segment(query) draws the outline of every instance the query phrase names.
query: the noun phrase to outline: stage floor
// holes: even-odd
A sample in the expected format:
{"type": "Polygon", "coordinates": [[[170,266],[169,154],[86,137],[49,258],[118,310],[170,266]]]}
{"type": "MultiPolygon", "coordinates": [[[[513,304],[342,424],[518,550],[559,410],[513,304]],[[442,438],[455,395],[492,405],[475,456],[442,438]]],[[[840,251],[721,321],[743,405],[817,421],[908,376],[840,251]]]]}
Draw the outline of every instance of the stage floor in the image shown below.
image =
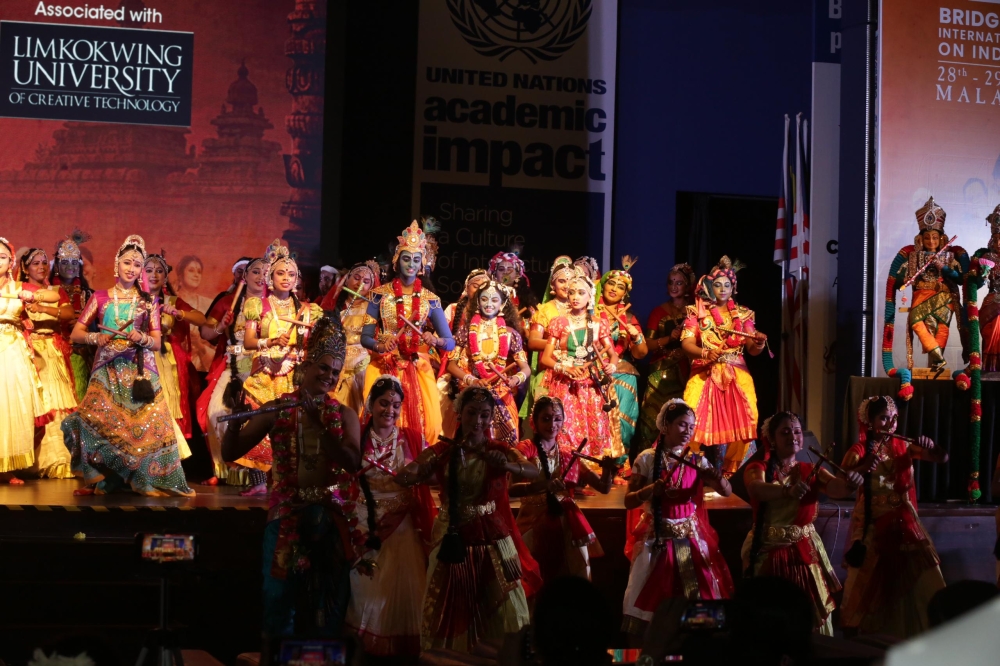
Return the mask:
{"type": "MultiPolygon", "coordinates": [[[[37,509],[56,508],[72,511],[138,510],[142,509],[158,511],[171,510],[267,510],[267,497],[239,497],[239,488],[220,486],[215,487],[196,485],[192,486],[196,493],[196,497],[147,497],[125,492],[108,495],[74,496],[73,491],[84,486],[80,480],[29,480],[22,486],[0,484],[0,509],[21,510],[30,507],[37,509]]],[[[621,511],[624,507],[625,486],[616,485],[608,495],[595,494],[578,496],[577,503],[585,511],[621,511]]],[[[734,495],[729,498],[715,497],[707,500],[706,505],[711,510],[724,509],[747,509],[747,503],[734,495]]],[[[511,505],[517,508],[518,502],[514,498],[511,505]]]]}

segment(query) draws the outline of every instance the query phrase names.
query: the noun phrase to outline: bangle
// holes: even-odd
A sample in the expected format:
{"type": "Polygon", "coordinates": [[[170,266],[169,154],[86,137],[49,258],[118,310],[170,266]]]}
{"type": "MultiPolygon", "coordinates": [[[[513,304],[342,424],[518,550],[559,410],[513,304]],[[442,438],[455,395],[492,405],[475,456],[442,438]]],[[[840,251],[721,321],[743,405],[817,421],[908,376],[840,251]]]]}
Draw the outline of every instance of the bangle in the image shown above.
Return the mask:
{"type": "Polygon", "coordinates": [[[513,377],[518,379],[518,385],[523,384],[526,379],[527,379],[523,371],[518,371],[513,377]]]}
{"type": "Polygon", "coordinates": [[[467,373],[463,378],[463,383],[467,386],[471,386],[475,378],[472,373],[467,373]]]}

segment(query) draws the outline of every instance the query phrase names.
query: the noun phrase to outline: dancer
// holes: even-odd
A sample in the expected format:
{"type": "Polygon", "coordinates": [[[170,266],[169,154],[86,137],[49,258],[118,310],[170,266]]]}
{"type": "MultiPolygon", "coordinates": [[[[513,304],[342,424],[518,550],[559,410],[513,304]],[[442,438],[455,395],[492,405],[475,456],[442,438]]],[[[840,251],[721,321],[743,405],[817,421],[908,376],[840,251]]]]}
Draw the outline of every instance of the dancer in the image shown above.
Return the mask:
{"type": "MultiPolygon", "coordinates": [[[[83,274],[83,261],[81,245],[91,237],[78,229],[56,245],[55,261],[50,274],[49,283],[54,287],[60,287],[67,293],[74,316],[70,319],[62,322],[62,334],[65,339],[69,339],[76,322],[93,292],[83,274]]],[[[93,349],[87,345],[71,345],[70,361],[74,383],[74,389],[77,402],[82,401],[88,387],[91,368],[93,363],[93,349]]]]}
{"type": "Polygon", "coordinates": [[[13,244],[0,236],[0,366],[3,370],[0,380],[0,434],[0,481],[20,486],[24,482],[12,473],[18,470],[30,468],[35,462],[34,442],[35,428],[44,426],[50,417],[45,406],[40,380],[32,361],[34,354],[24,335],[24,307],[31,303],[58,303],[58,293],[45,289],[37,289],[15,280],[13,244]]]}
{"type": "MultiPolygon", "coordinates": [[[[263,546],[264,600],[263,634],[265,655],[277,647],[277,640],[285,636],[340,637],[350,597],[350,572],[365,542],[356,509],[360,492],[355,471],[360,466],[358,416],[330,397],[346,355],[344,334],[333,320],[324,317],[316,321],[300,366],[299,387],[266,403],[264,407],[282,409],[254,415],[241,427],[237,421],[226,431],[223,443],[223,458],[230,462],[242,459],[265,438],[269,437],[274,460],[268,517],[263,546]]],[[[275,276],[276,286],[283,290],[291,287],[284,274],[275,276]]]]}
{"type": "Polygon", "coordinates": [[[371,496],[376,511],[359,510],[360,525],[367,525],[367,536],[377,536],[381,548],[368,554],[375,563],[373,576],[352,570],[351,579],[352,596],[345,623],[362,638],[366,654],[380,656],[416,657],[420,650],[420,630],[422,622],[422,599],[426,583],[428,545],[437,511],[427,485],[404,488],[396,482],[394,475],[416,459],[423,448],[422,433],[416,429],[401,429],[397,424],[405,397],[402,386],[397,378],[386,374],[377,380],[371,390],[366,411],[371,417],[361,436],[361,464],[366,470],[360,477],[366,496],[371,496]]]}
{"type": "Polygon", "coordinates": [[[573,261],[573,265],[579,269],[587,277],[595,284],[599,281],[601,274],[598,262],[595,258],[588,256],[581,256],[573,261]]]}
{"type": "Polygon", "coordinates": [[[814,527],[820,492],[836,499],[851,496],[863,481],[861,475],[855,472],[838,473],[836,477],[829,471],[805,462],[797,462],[796,457],[803,447],[803,431],[798,416],[790,412],[779,412],[765,421],[762,427],[764,460],[749,463],[743,474],[754,512],[754,528],[747,536],[742,549],[743,566],[748,576],[777,576],[793,582],[810,598],[814,616],[814,628],[823,635],[833,636],[832,612],[836,606],[834,596],[842,587],[830,563],[821,538],[814,527]]]}
{"type": "Polygon", "coordinates": [[[688,445],[695,430],[695,412],[680,399],[672,399],[664,404],[657,418],[657,425],[661,433],[654,449],[646,449],[636,458],[625,499],[625,509],[632,510],[641,506],[644,512],[636,528],[627,537],[631,551],[631,568],[624,601],[623,630],[635,637],[641,637],[660,604],[666,598],[683,596],[690,600],[730,598],[733,588],[730,573],[718,546],[718,536],[709,523],[707,511],[703,503],[704,485],[727,497],[733,492],[729,482],[700,455],[689,453],[688,445]]]}
{"type": "Polygon", "coordinates": [[[845,628],[854,632],[890,634],[904,639],[928,629],[926,609],[931,597],[945,585],[940,569],[940,561],[929,535],[918,518],[912,459],[919,459],[934,463],[946,463],[949,455],[926,436],[910,439],[894,435],[897,423],[897,408],[891,396],[877,396],[863,400],[858,413],[860,429],[859,442],[850,448],[841,465],[847,470],[863,473],[864,478],[851,519],[850,548],[845,555],[848,571],[841,610],[841,615],[845,628]]]}
{"type": "Polygon", "coordinates": [[[467,331],[469,316],[469,303],[475,304],[475,295],[481,286],[489,282],[490,278],[485,270],[477,268],[471,271],[466,278],[463,292],[458,301],[445,307],[445,315],[457,347],[444,355],[439,371],[437,384],[441,402],[442,432],[445,437],[452,437],[458,426],[458,418],[453,409],[454,399],[464,385],[459,383],[449,369],[450,364],[462,354],[459,345],[467,339],[467,331]]]}
{"type": "Polygon", "coordinates": [[[26,289],[55,291],[58,295],[58,302],[52,303],[33,302],[23,305],[33,326],[27,335],[34,353],[35,364],[42,387],[43,402],[48,421],[43,427],[36,429],[36,464],[40,478],[73,479],[70,455],[64,443],[60,427],[65,417],[77,408],[69,342],[63,335],[61,324],[75,318],[68,294],[59,287],[48,287],[49,262],[45,251],[39,248],[30,248],[21,258],[19,279],[26,289]]]}
{"type": "Polygon", "coordinates": [[[469,300],[463,317],[468,321],[467,330],[460,332],[456,349],[449,355],[448,372],[463,386],[479,386],[487,388],[500,406],[494,413],[494,422],[491,431],[491,439],[514,447],[518,440],[518,409],[515,399],[515,391],[530,377],[530,369],[522,344],[523,336],[519,318],[506,288],[488,279],[469,300]],[[515,366],[516,372],[509,374],[510,366],[515,366]]]}
{"type": "Polygon", "coordinates": [[[223,292],[215,301],[204,325],[200,328],[203,339],[210,342],[218,340],[212,366],[207,378],[207,385],[197,401],[197,418],[208,442],[213,462],[213,475],[203,484],[214,486],[221,480],[228,485],[245,486],[250,484],[250,468],[223,461],[221,453],[221,444],[228,425],[218,419],[244,401],[243,386],[252,369],[252,355],[243,345],[246,327],[245,304],[249,298],[261,299],[265,296],[266,264],[264,258],[255,258],[240,267],[234,267],[234,276],[237,271],[243,277],[232,293],[223,292]]]}
{"type": "MultiPolygon", "coordinates": [[[[199,313],[207,313],[213,301],[199,293],[203,278],[204,264],[199,257],[192,255],[186,255],[180,259],[175,276],[175,294],[199,313]]],[[[190,354],[194,368],[200,372],[209,372],[214,356],[214,348],[208,343],[201,339],[199,330],[189,330],[190,344],[190,354]]]]}
{"type": "Polygon", "coordinates": [[[692,294],[696,279],[693,269],[687,263],[674,265],[668,274],[667,287],[670,300],[656,307],[648,319],[646,341],[650,356],[647,386],[642,403],[637,430],[633,438],[630,455],[634,456],[653,445],[658,435],[655,420],[663,404],[669,399],[680,398],[683,394],[690,370],[690,363],[681,346],[680,340],[687,308],[692,302],[692,294]]]}
{"type": "Polygon", "coordinates": [[[593,529],[574,500],[575,491],[589,485],[602,494],[609,494],[618,467],[610,456],[602,458],[600,476],[591,471],[573,455],[573,449],[560,446],[557,442],[565,420],[565,410],[560,400],[544,395],[535,403],[532,415],[532,438],[519,443],[517,449],[529,462],[539,468],[541,475],[538,480],[514,484],[509,488],[510,496],[521,498],[516,522],[527,548],[539,565],[543,582],[547,583],[562,575],[573,575],[591,579],[590,560],[604,554],[593,529]]]}
{"type": "Polygon", "coordinates": [[[144,240],[136,235],[127,237],[117,253],[114,272],[117,281],[112,289],[95,292],[75,325],[71,339],[75,344],[89,344],[98,348],[87,392],[77,411],[66,418],[62,425],[66,446],[71,450],[73,470],[92,488],[76,490],[75,494],[107,493],[128,486],[137,493],[152,496],[178,495],[193,496],[194,492],[188,487],[181,464],[181,458],[186,452],[186,443],[170,412],[161,388],[153,354],[161,349],[160,310],[138,284],[146,258],[144,240]],[[101,331],[93,334],[87,330],[96,321],[101,331]]]}
{"type": "MultiPolygon", "coordinates": [[[[298,268],[288,249],[276,240],[265,250],[267,297],[248,297],[244,305],[245,330],[244,337],[244,348],[254,350],[251,372],[242,385],[248,402],[254,409],[294,389],[293,374],[302,357],[304,342],[313,323],[322,317],[322,310],[318,304],[303,305],[293,291],[298,277],[298,268]]],[[[271,468],[272,460],[269,440],[264,439],[236,463],[250,468],[250,488],[240,494],[247,496],[267,494],[266,473],[271,468]]]]}
{"type": "Polygon", "coordinates": [[[322,306],[325,311],[335,311],[340,318],[347,338],[347,355],[344,368],[335,391],[335,396],[339,402],[353,409],[360,415],[365,407],[363,398],[365,375],[370,359],[369,351],[361,344],[361,335],[365,325],[377,323],[368,313],[369,298],[371,290],[379,286],[379,268],[376,262],[370,260],[365,262],[356,264],[350,269],[343,284],[338,283],[327,293],[322,306]]]}
{"type": "Polygon", "coordinates": [[[398,484],[409,486],[436,478],[441,487],[442,508],[434,525],[424,604],[421,642],[423,649],[440,648],[471,652],[480,641],[501,640],[506,633],[516,632],[529,621],[526,595],[538,589],[540,582],[536,564],[524,546],[510,510],[507,489],[508,474],[518,479],[533,480],[539,471],[513,448],[489,440],[488,434],[496,404],[492,394],[482,387],[471,387],[463,390],[455,402],[462,421],[454,442],[444,440],[426,449],[395,478],[398,484]]]}
{"type": "Polygon", "coordinates": [[[620,441],[614,441],[609,413],[615,402],[611,377],[617,372],[618,358],[611,340],[607,319],[601,314],[595,315],[593,311],[594,285],[586,276],[578,274],[567,283],[568,313],[551,320],[546,330],[546,346],[540,358],[540,365],[546,369],[536,398],[545,395],[560,399],[566,407],[567,422],[559,443],[569,447],[587,438],[588,444],[586,453],[595,458],[609,456],[617,460],[624,454],[620,441]]]}
{"type": "Polygon", "coordinates": [[[418,275],[423,274],[428,258],[428,240],[415,220],[399,237],[392,264],[397,276],[390,283],[372,290],[372,301],[368,307],[368,315],[378,323],[367,323],[362,330],[361,344],[375,353],[366,371],[365,395],[381,374],[390,374],[399,378],[405,391],[412,398],[403,406],[402,427],[421,428],[428,445],[436,442],[441,432],[440,400],[434,372],[426,356],[419,353],[421,343],[442,351],[452,351],[454,344],[439,297],[425,288],[418,275]],[[433,330],[424,330],[429,322],[433,330]]]}
{"type": "Polygon", "coordinates": [[[489,262],[489,278],[514,290],[513,301],[520,315],[523,311],[525,319],[530,318],[538,306],[537,296],[531,291],[524,261],[520,259],[520,247],[515,247],[511,252],[498,252],[489,262]]]}
{"type": "Polygon", "coordinates": [[[445,316],[453,335],[457,341],[461,332],[465,330],[468,320],[467,312],[469,300],[474,300],[474,296],[479,289],[491,279],[485,270],[477,268],[470,271],[465,280],[462,294],[456,303],[452,303],[445,308],[445,316]]]}
{"type": "Polygon", "coordinates": [[[533,353],[531,363],[533,373],[519,415],[525,419],[529,417],[536,392],[544,377],[544,368],[539,368],[539,356],[545,349],[547,328],[552,319],[567,314],[567,285],[569,280],[577,274],[570,257],[563,255],[555,259],[550,270],[549,281],[541,304],[531,316],[528,334],[527,349],[533,353]]]}
{"type": "Polygon", "coordinates": [[[743,267],[723,256],[715,267],[700,280],[695,305],[688,307],[681,339],[682,347],[692,360],[691,376],[684,391],[684,401],[695,409],[697,425],[692,441],[692,449],[697,451],[707,446],[706,455],[729,476],[735,473],[754,452],[758,417],[755,387],[743,357],[744,350],[754,356],[759,355],[766,347],[766,337],[755,329],[754,312],[738,304],[731,298],[737,291],[737,271],[743,267]]]}
{"type": "Polygon", "coordinates": [[[612,436],[620,443],[623,458],[618,462],[627,468],[632,439],[635,432],[639,413],[639,405],[637,393],[639,373],[632,361],[644,359],[648,352],[647,342],[641,331],[641,325],[636,316],[628,311],[632,284],[631,268],[637,260],[627,255],[622,258],[622,269],[610,271],[604,274],[598,287],[600,298],[595,312],[604,314],[610,326],[610,333],[619,361],[613,377],[617,405],[611,413],[612,436]]]}
{"type": "Polygon", "coordinates": [[[193,367],[189,353],[191,326],[200,327],[206,324],[205,315],[194,309],[182,299],[175,295],[166,279],[173,268],[166,263],[165,254],[161,249],[161,254],[149,254],[144,265],[145,284],[155,304],[160,305],[161,347],[154,355],[161,387],[172,416],[178,423],[185,438],[192,438],[191,393],[197,391],[198,383],[192,381],[193,367]]]}

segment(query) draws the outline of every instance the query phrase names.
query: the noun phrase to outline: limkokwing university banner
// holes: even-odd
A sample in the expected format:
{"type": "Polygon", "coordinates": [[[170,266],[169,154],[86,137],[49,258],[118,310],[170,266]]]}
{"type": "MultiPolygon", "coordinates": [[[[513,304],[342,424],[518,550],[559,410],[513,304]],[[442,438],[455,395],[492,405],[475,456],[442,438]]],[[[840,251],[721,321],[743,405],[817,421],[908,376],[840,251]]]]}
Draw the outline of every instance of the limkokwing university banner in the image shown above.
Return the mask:
{"type": "Polygon", "coordinates": [[[550,263],[556,253],[596,255],[603,271],[608,268],[613,172],[615,85],[618,4],[616,0],[551,0],[542,3],[510,2],[502,0],[421,0],[417,68],[413,206],[415,215],[433,215],[442,225],[433,290],[447,297],[457,295],[469,270],[486,266],[494,253],[520,246],[531,279],[539,293],[544,286],[550,263]]]}

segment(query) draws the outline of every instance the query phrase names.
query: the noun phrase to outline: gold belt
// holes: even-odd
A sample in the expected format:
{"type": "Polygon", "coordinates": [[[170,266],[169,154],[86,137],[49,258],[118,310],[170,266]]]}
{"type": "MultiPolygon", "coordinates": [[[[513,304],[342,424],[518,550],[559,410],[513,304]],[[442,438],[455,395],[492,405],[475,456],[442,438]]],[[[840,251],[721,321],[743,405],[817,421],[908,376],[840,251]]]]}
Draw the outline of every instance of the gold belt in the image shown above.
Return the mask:
{"type": "Polygon", "coordinates": [[[494,501],[491,501],[484,504],[476,505],[465,505],[461,507],[461,513],[464,520],[470,520],[477,517],[480,517],[494,513],[496,509],[496,505],[494,501]]]}
{"type": "Polygon", "coordinates": [[[314,487],[298,488],[297,491],[297,497],[301,500],[307,502],[319,502],[331,497],[331,491],[329,487],[314,487]]]}
{"type": "Polygon", "coordinates": [[[398,493],[392,497],[375,499],[376,510],[379,515],[383,515],[389,513],[393,513],[410,504],[412,499],[412,493],[409,489],[398,493]]]}
{"type": "Polygon", "coordinates": [[[810,523],[804,526],[793,525],[783,526],[771,526],[767,527],[765,535],[766,541],[773,542],[781,542],[794,543],[806,538],[811,537],[815,532],[814,524],[810,523]]]}
{"type": "Polygon", "coordinates": [[[665,538],[675,539],[682,538],[693,538],[696,534],[697,514],[693,514],[680,522],[672,522],[668,520],[661,520],[660,525],[661,536],[665,538]]]}
{"type": "Polygon", "coordinates": [[[905,498],[898,493],[893,492],[891,493],[872,496],[872,505],[875,506],[888,505],[893,507],[897,507],[901,505],[905,502],[905,498]]]}

